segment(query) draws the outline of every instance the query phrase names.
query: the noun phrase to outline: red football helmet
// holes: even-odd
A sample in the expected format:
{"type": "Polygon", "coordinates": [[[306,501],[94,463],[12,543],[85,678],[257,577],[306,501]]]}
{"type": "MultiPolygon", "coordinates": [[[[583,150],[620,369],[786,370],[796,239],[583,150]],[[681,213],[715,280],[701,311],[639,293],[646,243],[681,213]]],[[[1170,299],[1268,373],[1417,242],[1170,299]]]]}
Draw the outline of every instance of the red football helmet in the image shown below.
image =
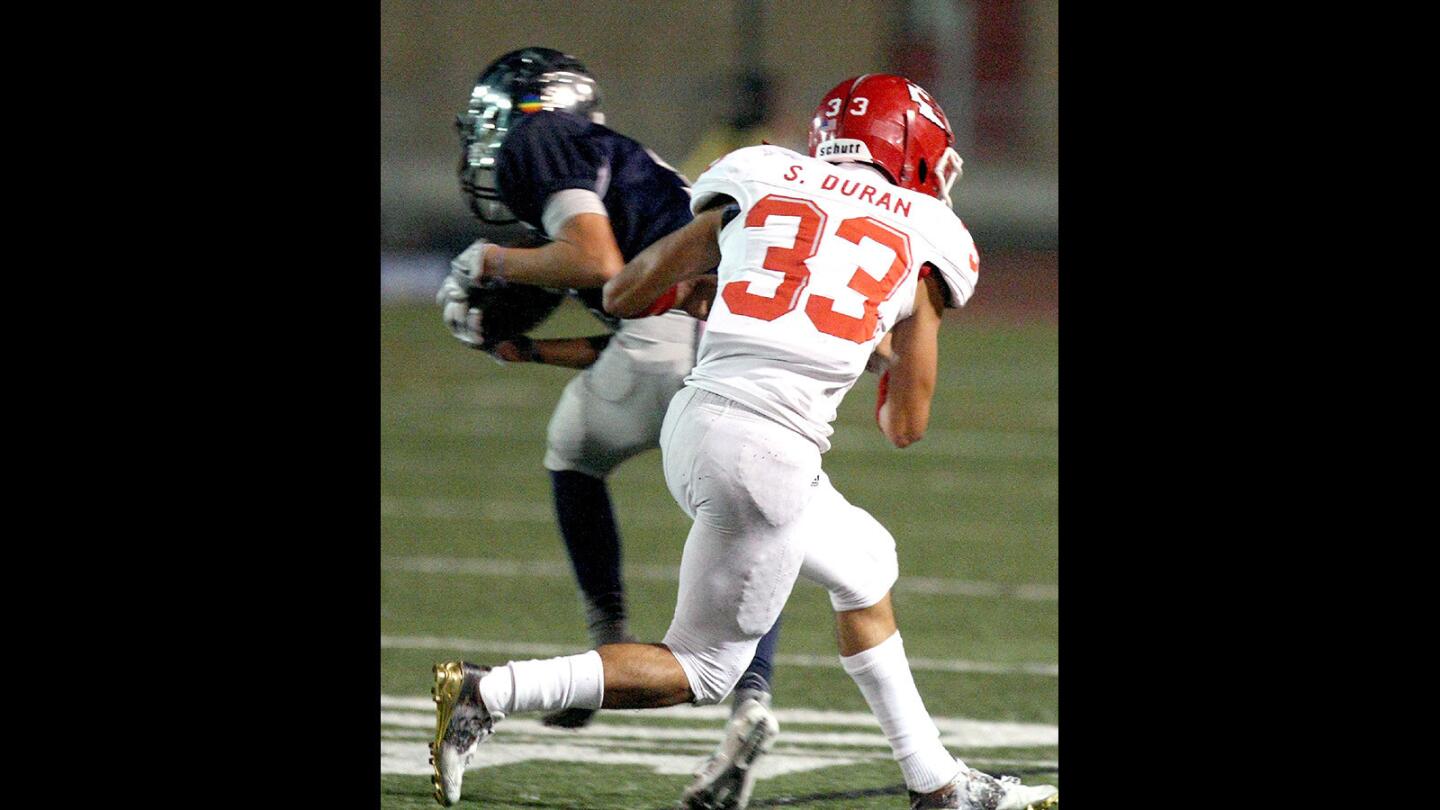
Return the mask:
{"type": "Polygon", "coordinates": [[[950,204],[949,190],[961,173],[962,161],[953,149],[954,136],[944,112],[929,93],[901,76],[889,74],[867,74],[844,80],[827,93],[814,113],[809,134],[809,152],[812,157],[832,162],[860,161],[882,170],[896,185],[929,194],[950,204]]]}

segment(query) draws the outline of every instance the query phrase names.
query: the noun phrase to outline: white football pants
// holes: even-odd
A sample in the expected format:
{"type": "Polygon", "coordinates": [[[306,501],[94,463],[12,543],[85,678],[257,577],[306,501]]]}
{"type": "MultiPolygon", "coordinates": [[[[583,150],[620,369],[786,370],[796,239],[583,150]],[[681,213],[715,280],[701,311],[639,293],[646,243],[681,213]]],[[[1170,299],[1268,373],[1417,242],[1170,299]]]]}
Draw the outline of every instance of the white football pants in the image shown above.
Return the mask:
{"type": "Polygon", "coordinates": [[[624,321],[594,365],[574,377],[566,386],[549,422],[544,467],[553,471],[574,470],[603,480],[620,463],[646,450],[657,447],[666,407],[695,363],[700,322],[683,313],[675,311],[657,316],[624,321]]]}
{"type": "Polygon", "coordinates": [[[814,442],[743,404],[710,392],[686,386],[671,400],[660,437],[666,479],[673,497],[694,521],[684,547],[675,615],[664,640],[685,670],[697,704],[713,704],[725,699],[751,660],[760,637],[775,623],[799,575],[826,587],[836,612],[873,606],[889,592],[899,574],[893,536],[868,513],[844,500],[821,469],[820,451],[814,442]]]}

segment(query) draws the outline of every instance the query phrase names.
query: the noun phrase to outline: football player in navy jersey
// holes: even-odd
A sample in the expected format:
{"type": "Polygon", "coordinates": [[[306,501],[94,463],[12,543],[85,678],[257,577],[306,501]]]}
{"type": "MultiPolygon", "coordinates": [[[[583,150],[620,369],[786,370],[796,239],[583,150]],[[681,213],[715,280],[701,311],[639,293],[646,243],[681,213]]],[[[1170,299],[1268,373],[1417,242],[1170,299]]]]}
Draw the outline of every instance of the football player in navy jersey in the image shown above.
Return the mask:
{"type": "MultiPolygon", "coordinates": [[[[545,236],[538,247],[510,247],[479,239],[457,257],[438,297],[454,337],[505,362],[537,362],[583,369],[565,388],[548,427],[544,465],[550,472],[557,519],[583,598],[594,647],[631,641],[621,574],[621,543],[606,484],[606,476],[626,459],[659,446],[660,430],[668,404],[694,365],[702,318],[714,293],[714,277],[679,286],[649,311],[652,316],[622,321],[603,312],[601,287],[644,248],[692,220],[688,182],[643,145],[604,126],[598,86],[578,59],[551,49],[527,48],[504,55],[481,72],[458,124],[462,141],[461,184],[475,216],[490,225],[522,223],[545,236]],[[478,292],[519,284],[569,291],[611,330],[612,334],[556,340],[486,339],[483,311],[470,300],[478,292]]],[[[721,749],[704,765],[682,801],[685,808],[745,808],[754,779],[749,766],[771,743],[779,728],[769,712],[771,665],[779,624],[776,620],[735,689],[734,712],[721,749]]],[[[595,710],[571,707],[545,716],[548,725],[572,728],[588,723],[595,710]]],[[[458,797],[459,780],[443,785],[436,767],[436,799],[449,806],[458,797]]]]}

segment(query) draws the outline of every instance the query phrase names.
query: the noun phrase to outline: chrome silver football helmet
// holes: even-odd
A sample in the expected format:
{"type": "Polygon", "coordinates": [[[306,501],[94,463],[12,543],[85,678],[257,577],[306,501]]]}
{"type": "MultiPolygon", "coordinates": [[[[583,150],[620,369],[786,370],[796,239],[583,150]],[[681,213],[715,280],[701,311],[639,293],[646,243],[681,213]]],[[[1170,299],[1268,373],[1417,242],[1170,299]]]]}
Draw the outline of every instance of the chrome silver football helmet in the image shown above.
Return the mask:
{"type": "Polygon", "coordinates": [[[513,223],[516,219],[502,201],[495,180],[495,159],[506,136],[520,115],[546,110],[566,111],[603,124],[598,85],[580,61],[572,56],[548,48],[530,47],[506,53],[483,70],[474,84],[466,111],[456,118],[462,149],[459,171],[460,185],[473,213],[484,222],[497,225],[513,223]]]}

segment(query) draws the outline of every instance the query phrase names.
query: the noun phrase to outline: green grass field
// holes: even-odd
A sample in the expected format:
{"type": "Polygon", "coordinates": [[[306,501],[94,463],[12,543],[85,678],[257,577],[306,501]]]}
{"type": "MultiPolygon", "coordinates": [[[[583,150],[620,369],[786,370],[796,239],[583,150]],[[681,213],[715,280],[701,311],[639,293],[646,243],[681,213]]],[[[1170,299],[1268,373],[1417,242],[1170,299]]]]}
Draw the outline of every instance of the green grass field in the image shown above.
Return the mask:
{"type": "MultiPolygon", "coordinates": [[[[920,689],[951,750],[974,767],[1058,785],[1058,328],[1053,322],[1018,325],[959,315],[942,330],[942,371],[930,428],[923,441],[901,452],[887,443],[873,423],[874,377],[861,379],[840,410],[825,467],[837,488],[891,529],[899,546],[901,578],[895,592],[897,615],[920,689]]],[[[382,401],[381,806],[432,808],[425,746],[434,726],[428,695],[432,662],[457,657],[485,663],[579,652],[587,647],[579,599],[552,516],[547,475],[541,465],[546,423],[570,371],[538,366],[501,367],[450,339],[432,305],[390,304],[382,310],[382,401]]],[[[658,713],[608,712],[582,733],[554,731],[524,717],[506,720],[466,777],[462,804],[490,808],[672,808],[692,769],[720,739],[725,707],[678,707],[658,713]]],[[[756,788],[751,807],[900,808],[906,806],[900,774],[857,688],[838,665],[828,602],[822,590],[801,580],[785,610],[774,691],[782,733],[756,788]]],[[[644,640],[659,640],[668,625],[676,592],[675,575],[689,522],[664,487],[658,449],[624,464],[610,479],[623,536],[633,631],[644,640]]],[[[584,334],[602,331],[588,313],[568,303],[540,334],[584,334]]]]}

